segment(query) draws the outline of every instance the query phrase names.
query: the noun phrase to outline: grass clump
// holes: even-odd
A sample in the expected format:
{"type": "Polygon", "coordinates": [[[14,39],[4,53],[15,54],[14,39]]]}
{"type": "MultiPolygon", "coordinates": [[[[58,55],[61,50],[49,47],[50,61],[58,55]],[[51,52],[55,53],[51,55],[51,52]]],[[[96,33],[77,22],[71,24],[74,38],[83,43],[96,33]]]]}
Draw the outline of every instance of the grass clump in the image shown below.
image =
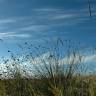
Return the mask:
{"type": "Polygon", "coordinates": [[[7,66],[7,79],[5,80],[0,81],[1,82],[0,85],[3,86],[1,90],[0,90],[0,96],[42,96],[96,96],[96,79],[95,75],[93,76],[85,76],[84,63],[83,65],[84,56],[79,52],[77,47],[73,49],[72,42],[69,44],[71,44],[70,47],[65,41],[65,44],[62,40],[58,40],[54,46],[50,46],[53,48],[51,50],[51,48],[40,47],[42,46],[35,47],[35,51],[33,51],[34,48],[28,46],[30,45],[25,45],[29,47],[28,48],[27,52],[24,52],[22,56],[21,54],[21,57],[17,57],[12,54],[11,55],[11,60],[7,60],[6,64],[7,66]],[[31,71],[29,67],[26,71],[27,64],[31,64],[27,66],[32,66],[32,70],[31,71]],[[64,44],[68,46],[69,46],[67,49],[64,50],[64,44]],[[47,54],[41,55],[42,52],[44,54],[47,49],[47,54]],[[43,48],[43,51],[41,52],[40,49],[41,49],[43,48]],[[21,65],[23,64],[24,66],[22,67],[21,65]],[[35,54],[34,56],[34,52],[36,52],[35,54]],[[3,93],[5,94],[1,95],[3,93]],[[9,64],[10,66],[7,65],[9,64]]]}

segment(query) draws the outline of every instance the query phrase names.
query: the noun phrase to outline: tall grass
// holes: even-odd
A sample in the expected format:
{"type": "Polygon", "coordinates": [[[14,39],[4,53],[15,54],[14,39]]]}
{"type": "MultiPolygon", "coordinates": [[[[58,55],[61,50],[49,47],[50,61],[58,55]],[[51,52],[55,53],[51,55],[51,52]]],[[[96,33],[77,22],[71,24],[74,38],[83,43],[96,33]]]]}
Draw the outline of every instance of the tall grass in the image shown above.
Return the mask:
{"type": "MultiPolygon", "coordinates": [[[[71,41],[64,41],[60,39],[58,39],[55,43],[49,46],[48,48],[40,45],[33,48],[32,44],[30,47],[28,43],[25,43],[25,46],[27,46],[28,50],[24,50],[26,51],[22,53],[24,54],[17,57],[11,53],[11,59],[5,61],[8,61],[4,63],[6,63],[7,73],[7,78],[4,82],[4,89],[1,93],[3,92],[10,96],[96,96],[96,91],[95,93],[96,87],[96,79],[94,75],[94,78],[90,76],[86,76],[84,75],[85,69],[83,63],[84,56],[80,53],[78,47],[74,47],[71,41]],[[22,66],[21,65],[25,62],[29,64],[32,66],[32,70],[30,70],[30,68],[26,70],[26,64],[21,68],[22,66]],[[47,54],[42,55],[40,54],[46,53],[47,50],[47,54]],[[64,47],[65,45],[69,47],[64,47]],[[34,52],[33,50],[34,48],[34,52]],[[30,76],[29,74],[30,72],[30,76]]],[[[0,96],[5,96],[5,94],[4,94],[0,96]]]]}

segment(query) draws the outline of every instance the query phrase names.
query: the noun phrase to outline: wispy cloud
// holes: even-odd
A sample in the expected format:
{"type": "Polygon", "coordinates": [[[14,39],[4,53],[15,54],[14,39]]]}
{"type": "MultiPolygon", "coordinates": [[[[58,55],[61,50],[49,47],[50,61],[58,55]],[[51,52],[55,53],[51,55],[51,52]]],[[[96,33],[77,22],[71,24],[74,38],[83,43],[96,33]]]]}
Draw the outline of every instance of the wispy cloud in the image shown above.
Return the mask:
{"type": "Polygon", "coordinates": [[[70,14],[60,14],[58,15],[53,17],[52,19],[56,20],[57,19],[66,19],[74,17],[76,15],[70,14]]]}
{"type": "Polygon", "coordinates": [[[0,24],[12,23],[16,22],[16,20],[12,19],[0,19],[0,24]]]}
{"type": "MultiPolygon", "coordinates": [[[[29,74],[27,75],[34,75],[32,74],[37,71],[35,70],[37,69],[33,68],[37,66],[39,68],[43,67],[41,68],[45,67],[44,66],[45,63],[48,68],[48,66],[50,63],[48,62],[51,62],[49,59],[50,57],[50,52],[45,52],[47,53],[42,54],[39,56],[34,58],[34,59],[35,60],[31,59],[30,60],[19,64],[20,69],[25,70],[26,68],[26,72],[29,74]],[[31,70],[31,74],[30,73],[29,71],[31,70]],[[25,65],[26,67],[27,68],[24,67],[25,65]],[[35,66],[34,65],[35,63],[35,66]]],[[[69,58],[65,56],[63,59],[58,59],[58,63],[61,67],[62,63],[63,65],[66,64],[71,64],[73,61],[74,59],[74,64],[78,64],[79,56],[80,55],[76,55],[76,56],[75,58],[72,54],[69,58]]],[[[82,63],[86,63],[86,68],[87,66],[87,64],[94,61],[96,62],[96,55],[87,55],[83,57],[81,61],[81,65],[82,63]]],[[[0,67],[0,71],[1,73],[5,71],[6,73],[7,71],[6,64],[5,64],[1,62],[0,67]]],[[[12,64],[12,60],[11,59],[9,63],[8,61],[7,67],[8,66],[12,69],[13,68],[12,64]]],[[[57,61],[55,61],[55,60],[51,58],[52,61],[52,66],[53,65],[54,67],[57,61]]],[[[83,69],[78,69],[78,71],[81,70],[83,69]]],[[[92,71],[90,68],[87,70],[91,70],[92,71]]],[[[20,59],[22,60],[22,56],[20,59]]],[[[46,69],[47,68],[44,69],[45,71],[46,69]]],[[[39,70],[41,70],[40,68],[39,70]]]]}
{"type": "Polygon", "coordinates": [[[48,27],[45,25],[29,25],[29,26],[21,28],[20,30],[25,31],[30,31],[39,32],[44,30],[48,27]]]}
{"type": "Polygon", "coordinates": [[[53,12],[62,11],[62,9],[54,8],[38,8],[40,9],[36,8],[38,9],[33,9],[33,11],[40,12],[53,12]]]}
{"type": "Polygon", "coordinates": [[[0,35],[0,39],[13,38],[29,38],[31,36],[28,34],[22,34],[24,33],[20,34],[19,34],[15,32],[1,32],[0,35]]]}
{"type": "MultiPolygon", "coordinates": [[[[85,55],[87,56],[80,55],[76,55],[75,57],[72,53],[72,55],[68,56],[70,57],[66,56],[64,58],[60,59],[58,59],[60,64],[71,64],[73,61],[74,59],[74,64],[75,64],[80,60],[80,56],[81,56],[81,61],[79,62],[83,63],[94,62],[96,62],[96,55],[85,55]]],[[[33,62],[33,64],[41,64],[42,63],[42,59],[44,59],[47,63],[47,60],[50,56],[50,52],[46,52],[48,53],[41,54],[41,56],[35,58],[33,62]]]]}
{"type": "Polygon", "coordinates": [[[96,63],[96,55],[88,55],[90,56],[85,56],[84,58],[84,62],[94,62],[95,61],[96,63]]]}
{"type": "MultiPolygon", "coordinates": [[[[44,22],[44,21],[50,23],[50,24],[55,23],[55,25],[57,21],[58,23],[57,22],[58,25],[63,22],[63,23],[66,27],[66,24],[68,27],[68,24],[69,24],[70,27],[70,24],[71,23],[73,23],[73,25],[76,25],[80,23],[87,21],[85,20],[89,20],[88,16],[89,18],[88,9],[86,8],[82,9],[78,10],[79,9],[73,10],[68,10],[53,8],[42,8],[40,9],[34,9],[33,11],[36,15],[36,17],[44,22]],[[70,23],[67,23],[67,22],[71,22],[70,23]],[[76,24],[75,23],[76,21],[76,24]]],[[[72,24],[71,25],[72,26],[72,24]]]]}

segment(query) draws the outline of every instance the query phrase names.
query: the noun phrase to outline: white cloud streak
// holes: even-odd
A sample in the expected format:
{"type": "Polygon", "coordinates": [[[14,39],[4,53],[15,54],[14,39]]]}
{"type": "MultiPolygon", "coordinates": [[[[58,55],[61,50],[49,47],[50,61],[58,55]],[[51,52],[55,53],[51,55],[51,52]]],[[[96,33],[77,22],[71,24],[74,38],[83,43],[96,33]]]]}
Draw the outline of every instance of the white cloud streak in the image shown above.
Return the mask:
{"type": "Polygon", "coordinates": [[[29,30],[36,32],[42,31],[46,29],[48,26],[46,25],[30,25],[32,26],[28,26],[20,29],[20,30],[25,31],[31,31],[29,30]]]}
{"type": "Polygon", "coordinates": [[[17,21],[13,19],[12,19],[0,19],[0,24],[4,24],[13,23],[17,21]]]}
{"type": "Polygon", "coordinates": [[[22,34],[24,33],[20,34],[19,34],[15,32],[0,32],[0,39],[13,38],[29,38],[31,36],[28,34],[22,34]]]}
{"type": "Polygon", "coordinates": [[[53,20],[60,19],[66,19],[74,17],[76,15],[70,14],[61,14],[56,16],[55,17],[54,15],[53,20]]]}
{"type": "MultiPolygon", "coordinates": [[[[87,55],[85,56],[81,55],[76,55],[74,58],[74,55],[72,55],[68,57],[64,57],[63,59],[59,59],[59,63],[62,64],[71,64],[71,63],[74,59],[74,64],[75,64],[80,60],[80,56],[81,56],[81,63],[86,63],[87,64],[89,62],[96,62],[96,55],[87,55]]],[[[42,63],[42,59],[44,59],[46,62],[48,58],[49,58],[50,54],[48,51],[47,53],[43,54],[39,57],[37,57],[34,59],[33,64],[41,64],[42,63]]]]}
{"type": "MultiPolygon", "coordinates": [[[[46,53],[45,53],[41,55],[38,57],[34,58],[34,60],[32,59],[33,60],[29,60],[29,62],[24,62],[20,64],[19,65],[20,68],[19,69],[25,70],[22,68],[25,68],[24,65],[25,67],[26,65],[26,69],[29,73],[28,69],[29,70],[30,69],[32,71],[37,71],[35,70],[33,65],[35,64],[37,67],[38,65],[44,67],[44,63],[45,61],[47,65],[48,63],[49,65],[48,57],[49,59],[50,53],[48,52],[46,53]],[[41,62],[43,61],[44,59],[44,62],[41,62]]],[[[71,58],[65,57],[63,59],[59,59],[58,63],[61,65],[64,64],[72,64],[69,62],[72,62],[73,58],[75,61],[74,60],[75,63],[73,64],[77,64],[77,63],[79,59],[79,55],[78,55],[74,58],[74,56],[72,55],[69,57],[71,58]]],[[[86,64],[94,61],[96,62],[96,55],[86,55],[85,57],[84,55],[81,61],[81,64],[84,63],[86,64]]],[[[1,73],[5,71],[6,72],[7,72],[6,64],[1,63],[0,66],[0,71],[1,73]]],[[[10,66],[12,67],[12,61],[10,60],[10,61],[7,65],[7,66],[11,67],[10,66]]],[[[53,67],[54,66],[56,61],[54,59],[50,59],[52,60],[53,67]]],[[[32,73],[28,75],[33,75],[31,74],[35,72],[30,72],[32,73]]],[[[41,68],[40,66],[39,68],[41,68]]]]}
{"type": "Polygon", "coordinates": [[[36,13],[36,17],[41,20],[47,22],[51,24],[54,23],[56,24],[57,22],[58,25],[62,23],[63,21],[64,26],[71,26],[76,25],[80,23],[85,22],[90,19],[88,18],[89,16],[88,9],[86,8],[82,9],[70,10],[59,9],[51,8],[42,8],[40,9],[34,9],[33,12],[36,13]]]}

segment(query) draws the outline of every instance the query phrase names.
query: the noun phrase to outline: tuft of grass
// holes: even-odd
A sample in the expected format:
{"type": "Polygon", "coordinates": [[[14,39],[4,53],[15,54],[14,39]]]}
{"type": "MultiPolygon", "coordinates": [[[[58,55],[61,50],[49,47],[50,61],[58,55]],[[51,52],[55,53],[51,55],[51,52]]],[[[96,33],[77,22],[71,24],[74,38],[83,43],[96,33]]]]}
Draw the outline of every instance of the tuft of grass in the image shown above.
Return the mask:
{"type": "MultiPolygon", "coordinates": [[[[7,65],[9,64],[10,66],[6,66],[7,70],[7,79],[4,81],[0,81],[0,86],[4,86],[2,87],[0,87],[1,88],[0,92],[0,96],[41,96],[96,96],[96,79],[95,75],[91,77],[92,76],[84,76],[84,71],[85,73],[84,66],[82,66],[82,61],[83,57],[78,50],[79,49],[73,48],[72,42],[69,44],[71,44],[65,52],[64,48],[64,44],[67,42],[63,42],[63,41],[59,39],[53,47],[52,45],[52,49],[50,48],[40,47],[42,46],[35,47],[37,51],[29,50],[30,49],[32,49],[32,45],[29,49],[29,45],[28,46],[28,52],[22,52],[25,54],[21,55],[22,59],[19,57],[14,56],[11,52],[11,60],[7,60],[6,63],[7,65]],[[31,72],[30,70],[30,77],[29,75],[27,72],[27,71],[20,67],[20,65],[25,63],[26,62],[31,64],[29,65],[32,65],[34,69],[34,73],[33,71],[31,72]],[[42,57],[39,60],[35,58],[38,57],[36,58],[40,57],[40,53],[45,53],[45,49],[44,52],[40,52],[40,48],[41,50],[42,48],[47,49],[48,53],[46,58],[42,57]],[[34,57],[34,53],[32,52],[36,52],[34,57]],[[66,59],[66,60],[64,59],[65,57],[66,59]]],[[[29,43],[25,43],[27,44],[29,43]]],[[[26,66],[25,67],[26,69],[26,66]]],[[[29,73],[29,70],[28,71],[29,73]]]]}

